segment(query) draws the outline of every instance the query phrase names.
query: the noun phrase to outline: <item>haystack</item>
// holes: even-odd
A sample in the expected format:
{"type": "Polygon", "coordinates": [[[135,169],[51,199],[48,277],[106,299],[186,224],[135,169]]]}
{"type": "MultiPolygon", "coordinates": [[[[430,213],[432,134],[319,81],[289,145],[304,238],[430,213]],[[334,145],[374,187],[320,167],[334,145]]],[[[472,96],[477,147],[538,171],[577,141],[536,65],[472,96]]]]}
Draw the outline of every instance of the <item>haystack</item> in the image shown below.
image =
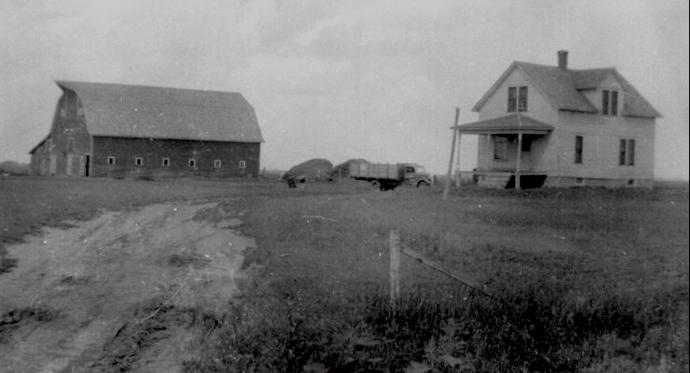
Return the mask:
{"type": "Polygon", "coordinates": [[[300,181],[310,182],[313,181],[327,181],[332,170],[333,166],[331,162],[325,159],[312,159],[294,166],[286,174],[293,174],[300,181]]]}
{"type": "Polygon", "coordinates": [[[350,159],[336,166],[335,166],[331,172],[330,176],[332,180],[336,180],[349,177],[350,171],[350,164],[354,164],[358,165],[371,163],[364,159],[350,159]]]}

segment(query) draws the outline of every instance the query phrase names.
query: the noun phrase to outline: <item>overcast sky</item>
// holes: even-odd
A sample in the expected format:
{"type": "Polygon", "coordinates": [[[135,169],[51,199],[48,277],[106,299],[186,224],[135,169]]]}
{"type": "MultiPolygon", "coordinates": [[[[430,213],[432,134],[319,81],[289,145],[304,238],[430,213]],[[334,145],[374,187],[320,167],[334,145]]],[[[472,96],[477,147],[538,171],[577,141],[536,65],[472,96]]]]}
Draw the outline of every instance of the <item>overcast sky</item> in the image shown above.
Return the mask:
{"type": "MultiPolygon", "coordinates": [[[[461,122],[477,120],[471,108],[513,60],[556,65],[556,50],[569,49],[569,66],[575,68],[616,67],[664,116],[657,122],[655,176],[688,179],[688,29],[688,1],[611,1],[426,1],[275,1],[184,1],[2,0],[0,10],[0,160],[29,161],[28,151],[47,134],[60,91],[54,83],[56,79],[153,85],[241,92],[254,107],[266,142],[262,146],[262,167],[281,170],[312,157],[326,158],[336,164],[354,156],[382,162],[412,161],[426,165],[433,173],[443,173],[447,166],[454,106],[461,108],[461,122]]],[[[467,135],[462,142],[462,169],[474,168],[476,160],[476,140],[467,135]]]]}

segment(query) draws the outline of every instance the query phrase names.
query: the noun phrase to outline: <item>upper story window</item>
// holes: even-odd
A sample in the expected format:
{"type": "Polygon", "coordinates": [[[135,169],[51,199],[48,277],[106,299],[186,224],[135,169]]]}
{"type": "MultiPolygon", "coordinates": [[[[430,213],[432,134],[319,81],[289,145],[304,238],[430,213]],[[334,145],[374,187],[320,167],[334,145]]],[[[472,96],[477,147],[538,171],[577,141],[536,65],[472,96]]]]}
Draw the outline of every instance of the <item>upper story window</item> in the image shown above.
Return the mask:
{"type": "Polygon", "coordinates": [[[217,159],[213,161],[213,167],[216,168],[221,168],[221,160],[217,159]]]}
{"type": "Polygon", "coordinates": [[[116,163],[116,158],[113,156],[108,156],[107,159],[107,164],[110,165],[115,165],[116,163]]]}
{"type": "Polygon", "coordinates": [[[508,100],[507,111],[510,112],[517,112],[515,111],[523,112],[527,111],[528,105],[528,86],[517,86],[515,87],[508,87],[508,100]]]}
{"type": "Polygon", "coordinates": [[[70,137],[70,138],[67,139],[67,152],[73,152],[75,149],[75,139],[70,137]]]}
{"type": "Polygon", "coordinates": [[[246,167],[246,161],[242,160],[241,159],[238,163],[238,168],[243,169],[247,168],[246,167]]]}
{"type": "Polygon", "coordinates": [[[168,167],[170,164],[170,159],[166,157],[164,158],[162,158],[162,164],[161,162],[162,167],[168,167]]]}
{"type": "Polygon", "coordinates": [[[191,157],[188,161],[188,163],[189,167],[196,168],[196,159],[192,158],[191,157]]]}
{"type": "Polygon", "coordinates": [[[602,114],[604,115],[617,116],[618,108],[618,91],[612,90],[602,90],[602,114]]]}
{"type": "Polygon", "coordinates": [[[135,165],[138,166],[143,166],[143,158],[141,157],[135,157],[135,165]]]}

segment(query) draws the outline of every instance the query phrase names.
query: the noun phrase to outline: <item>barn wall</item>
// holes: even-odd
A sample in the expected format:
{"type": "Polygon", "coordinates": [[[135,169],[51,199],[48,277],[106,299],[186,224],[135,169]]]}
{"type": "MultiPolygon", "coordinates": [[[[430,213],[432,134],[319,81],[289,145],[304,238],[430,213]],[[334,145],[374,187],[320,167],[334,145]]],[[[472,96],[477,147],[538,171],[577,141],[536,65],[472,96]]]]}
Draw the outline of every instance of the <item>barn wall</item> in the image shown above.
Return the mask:
{"type": "Polygon", "coordinates": [[[42,175],[63,175],[84,176],[86,172],[86,155],[90,153],[90,136],[87,130],[83,111],[77,95],[73,91],[65,90],[57,104],[49,135],[43,144],[32,153],[31,166],[31,174],[42,175]]]}
{"type": "Polygon", "coordinates": [[[260,143],[219,142],[184,140],[105,137],[94,136],[93,141],[93,176],[124,177],[164,177],[187,176],[218,177],[257,177],[259,172],[260,152],[260,143]],[[136,157],[141,157],[144,162],[140,167],[135,164],[136,157]],[[196,159],[196,167],[190,167],[188,162],[190,158],[196,159]],[[215,168],[213,164],[216,159],[221,160],[221,168],[215,168]],[[115,165],[108,165],[108,157],[115,157],[115,165]],[[163,158],[169,158],[170,164],[163,167],[163,158]],[[244,161],[247,166],[243,169],[239,167],[240,161],[244,161]]]}
{"type": "Polygon", "coordinates": [[[47,150],[46,143],[45,141],[40,144],[32,151],[29,171],[30,175],[46,175],[46,163],[49,157],[47,150]]]}

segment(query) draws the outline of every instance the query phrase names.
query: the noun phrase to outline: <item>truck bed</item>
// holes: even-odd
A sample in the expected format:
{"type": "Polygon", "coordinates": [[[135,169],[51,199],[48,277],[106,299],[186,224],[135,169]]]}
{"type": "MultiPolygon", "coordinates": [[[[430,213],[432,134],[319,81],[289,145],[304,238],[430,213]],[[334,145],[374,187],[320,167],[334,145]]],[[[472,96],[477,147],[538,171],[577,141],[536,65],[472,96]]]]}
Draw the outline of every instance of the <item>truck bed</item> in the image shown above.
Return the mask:
{"type": "Polygon", "coordinates": [[[354,178],[369,179],[399,180],[400,178],[399,168],[397,164],[370,163],[368,164],[363,163],[359,164],[355,163],[351,163],[349,166],[350,176],[354,178]]]}

